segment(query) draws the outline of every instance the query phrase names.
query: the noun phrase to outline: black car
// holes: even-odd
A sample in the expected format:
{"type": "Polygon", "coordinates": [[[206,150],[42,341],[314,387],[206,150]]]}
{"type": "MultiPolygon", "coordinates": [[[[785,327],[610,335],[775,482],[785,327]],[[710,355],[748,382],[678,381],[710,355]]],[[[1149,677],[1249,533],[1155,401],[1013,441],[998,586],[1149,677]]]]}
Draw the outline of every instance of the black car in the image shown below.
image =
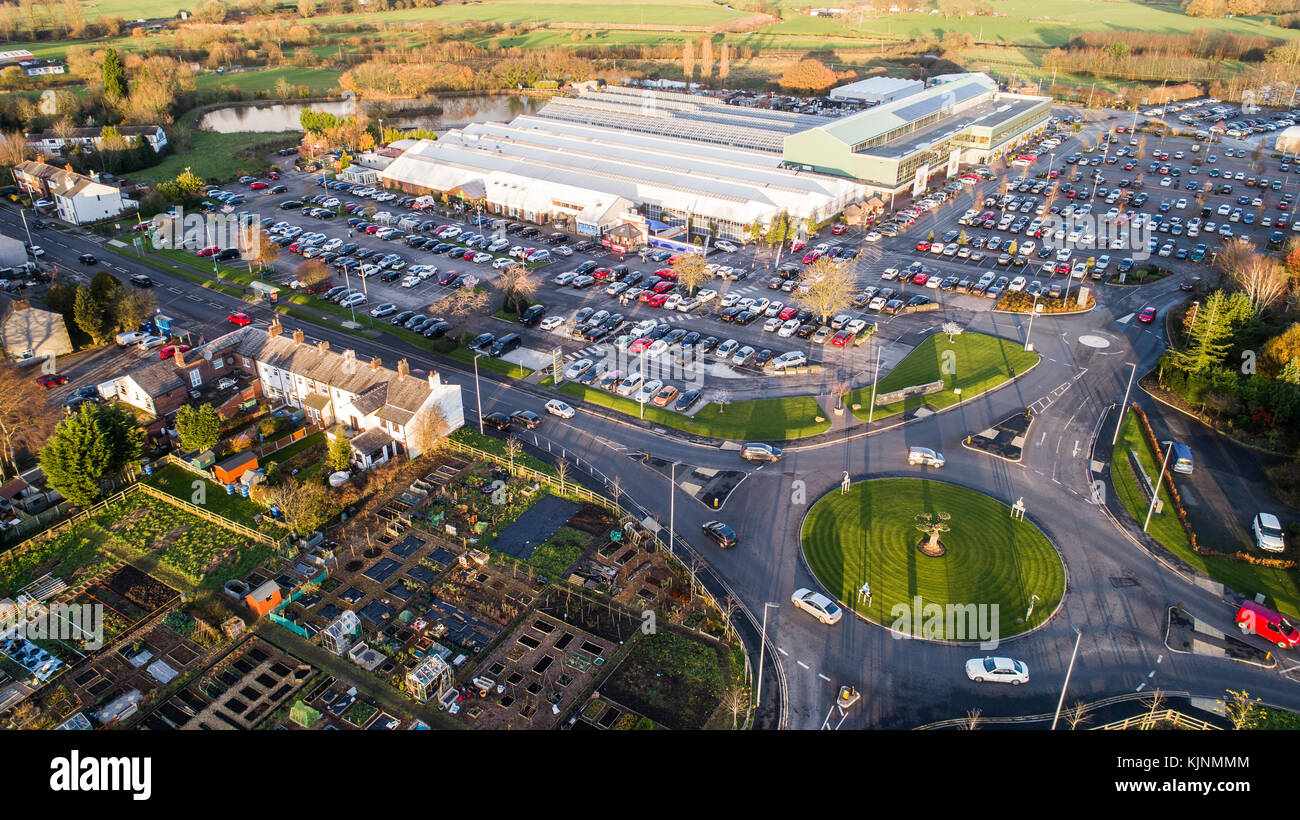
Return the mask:
{"type": "Polygon", "coordinates": [[[598,263],[590,260],[580,264],[575,270],[577,274],[584,275],[589,273],[598,267],[598,263]]]}
{"type": "Polygon", "coordinates": [[[542,421],[541,417],[537,414],[531,411],[523,410],[517,410],[509,416],[513,422],[517,423],[527,429],[534,429],[540,425],[542,421]]]}
{"type": "Polygon", "coordinates": [[[519,323],[527,327],[532,327],[537,325],[546,311],[546,306],[542,304],[536,304],[531,306],[522,312],[519,317],[519,323]]]}
{"type": "Polygon", "coordinates": [[[87,253],[79,255],[79,263],[87,265],[94,265],[98,261],[94,255],[87,253]]]}
{"type": "Polygon", "coordinates": [[[496,339],[495,335],[491,333],[483,333],[476,337],[468,346],[470,350],[486,353],[490,348],[496,339]]]}
{"type": "Polygon", "coordinates": [[[494,412],[487,415],[483,418],[483,422],[488,426],[492,427],[500,431],[509,431],[511,428],[511,417],[501,412],[494,412]]]}
{"type": "Polygon", "coordinates": [[[149,276],[142,274],[135,274],[130,277],[129,280],[132,284],[142,288],[152,287],[153,283],[149,276]]]}
{"type": "Polygon", "coordinates": [[[239,258],[240,254],[239,250],[234,248],[227,248],[219,251],[214,255],[217,262],[226,261],[239,258]]]}
{"type": "Polygon", "coordinates": [[[391,324],[396,325],[400,325],[405,323],[416,315],[414,311],[410,310],[406,310],[399,313],[391,319],[391,324]]]}
{"type": "Polygon", "coordinates": [[[722,548],[729,548],[735,546],[738,542],[738,536],[732,528],[725,524],[719,521],[709,521],[701,526],[705,534],[716,542],[722,548]]]}
{"type": "Polygon", "coordinates": [[[302,208],[303,204],[301,201],[293,200],[288,200],[279,204],[278,208],[285,210],[298,209],[302,208]]]}
{"type": "Polygon", "coordinates": [[[702,396],[702,391],[698,390],[691,390],[679,396],[674,405],[674,410],[678,412],[685,412],[699,402],[702,396]]]}
{"type": "Polygon", "coordinates": [[[770,362],[774,355],[772,350],[764,348],[758,352],[754,360],[754,365],[759,368],[765,367],[770,362]]]}
{"type": "Polygon", "coordinates": [[[422,330],[422,334],[427,338],[434,339],[444,336],[451,326],[450,323],[444,320],[435,320],[422,330]]]}

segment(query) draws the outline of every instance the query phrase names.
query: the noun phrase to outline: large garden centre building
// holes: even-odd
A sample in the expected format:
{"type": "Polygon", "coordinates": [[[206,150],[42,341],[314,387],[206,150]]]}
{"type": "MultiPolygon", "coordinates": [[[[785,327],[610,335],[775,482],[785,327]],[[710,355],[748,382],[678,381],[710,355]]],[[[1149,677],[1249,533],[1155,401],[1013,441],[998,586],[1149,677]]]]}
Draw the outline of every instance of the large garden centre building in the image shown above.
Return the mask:
{"type": "Polygon", "coordinates": [[[380,173],[383,184],[413,194],[448,194],[492,214],[544,224],[552,222],[584,235],[595,236],[626,222],[629,215],[689,228],[693,234],[744,240],[754,224],[765,227],[782,214],[797,222],[825,223],[849,205],[877,194],[893,194],[912,186],[918,167],[938,173],[957,148],[962,162],[985,162],[1048,123],[1048,99],[1000,94],[992,80],[977,74],[954,76],[937,85],[845,118],[818,116],[731,105],[712,97],[663,91],[587,85],[574,98],[555,98],[535,114],[520,116],[508,124],[478,123],[409,146],[380,173]]]}

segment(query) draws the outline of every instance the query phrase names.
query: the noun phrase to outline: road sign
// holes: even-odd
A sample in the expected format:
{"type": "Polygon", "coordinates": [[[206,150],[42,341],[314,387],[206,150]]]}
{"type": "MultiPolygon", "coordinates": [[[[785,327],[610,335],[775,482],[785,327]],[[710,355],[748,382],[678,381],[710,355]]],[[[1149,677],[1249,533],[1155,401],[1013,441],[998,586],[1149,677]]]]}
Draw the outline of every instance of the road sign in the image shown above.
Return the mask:
{"type": "Polygon", "coordinates": [[[562,382],[562,348],[558,346],[552,350],[552,374],[554,385],[557,386],[562,382]]]}

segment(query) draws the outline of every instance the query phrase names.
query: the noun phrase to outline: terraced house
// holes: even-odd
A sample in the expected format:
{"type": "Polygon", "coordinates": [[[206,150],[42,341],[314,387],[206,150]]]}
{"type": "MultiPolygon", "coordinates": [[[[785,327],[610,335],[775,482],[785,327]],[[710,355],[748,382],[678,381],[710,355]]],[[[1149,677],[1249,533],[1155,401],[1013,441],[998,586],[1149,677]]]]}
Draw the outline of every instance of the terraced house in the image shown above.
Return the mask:
{"type": "Polygon", "coordinates": [[[304,411],[309,421],[326,428],[339,425],[338,432],[350,437],[358,466],[365,468],[400,455],[419,456],[429,445],[432,434],[445,434],[465,424],[460,386],[444,383],[438,373],[412,374],[406,360],[399,361],[396,370],[384,367],[378,359],[359,363],[353,350],[331,351],[327,342],[308,343],[300,329],[286,337],[277,318],[268,328],[245,326],[192,349],[132,370],[117,380],[118,399],[160,418],[171,414],[197,394],[201,396],[217,380],[229,376],[251,380],[250,392],[304,411]]]}

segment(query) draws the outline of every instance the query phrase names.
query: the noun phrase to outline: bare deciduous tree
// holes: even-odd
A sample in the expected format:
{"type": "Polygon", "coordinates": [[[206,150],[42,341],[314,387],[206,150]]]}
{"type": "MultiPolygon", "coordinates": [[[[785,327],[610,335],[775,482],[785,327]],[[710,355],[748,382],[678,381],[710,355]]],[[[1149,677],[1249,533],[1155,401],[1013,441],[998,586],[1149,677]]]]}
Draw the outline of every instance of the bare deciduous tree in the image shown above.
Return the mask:
{"type": "Polygon", "coordinates": [[[0,365],[0,457],[16,476],[20,471],[18,457],[20,453],[36,453],[54,428],[57,419],[47,408],[44,395],[36,382],[14,365],[0,365]]]}
{"type": "Polygon", "coordinates": [[[957,337],[961,335],[964,331],[964,327],[955,321],[945,321],[942,326],[942,330],[948,337],[949,343],[953,343],[957,337]]]}
{"type": "Polygon", "coordinates": [[[539,284],[534,271],[524,264],[513,264],[505,269],[498,280],[498,284],[506,298],[506,303],[513,307],[513,312],[518,313],[526,302],[537,292],[539,284]]]}
{"type": "Polygon", "coordinates": [[[848,266],[834,259],[823,257],[810,264],[804,271],[795,299],[797,303],[813,311],[823,325],[827,324],[830,317],[846,310],[851,306],[856,290],[854,277],[848,266]]]}
{"type": "Polygon", "coordinates": [[[686,288],[688,293],[693,295],[695,291],[712,273],[708,270],[703,254],[689,253],[682,256],[673,267],[677,275],[677,283],[686,288]]]}
{"type": "Polygon", "coordinates": [[[1252,252],[1245,260],[1237,261],[1226,269],[1233,282],[1247,295],[1255,312],[1259,313],[1276,303],[1288,290],[1289,278],[1284,267],[1275,260],[1252,252]]]}

